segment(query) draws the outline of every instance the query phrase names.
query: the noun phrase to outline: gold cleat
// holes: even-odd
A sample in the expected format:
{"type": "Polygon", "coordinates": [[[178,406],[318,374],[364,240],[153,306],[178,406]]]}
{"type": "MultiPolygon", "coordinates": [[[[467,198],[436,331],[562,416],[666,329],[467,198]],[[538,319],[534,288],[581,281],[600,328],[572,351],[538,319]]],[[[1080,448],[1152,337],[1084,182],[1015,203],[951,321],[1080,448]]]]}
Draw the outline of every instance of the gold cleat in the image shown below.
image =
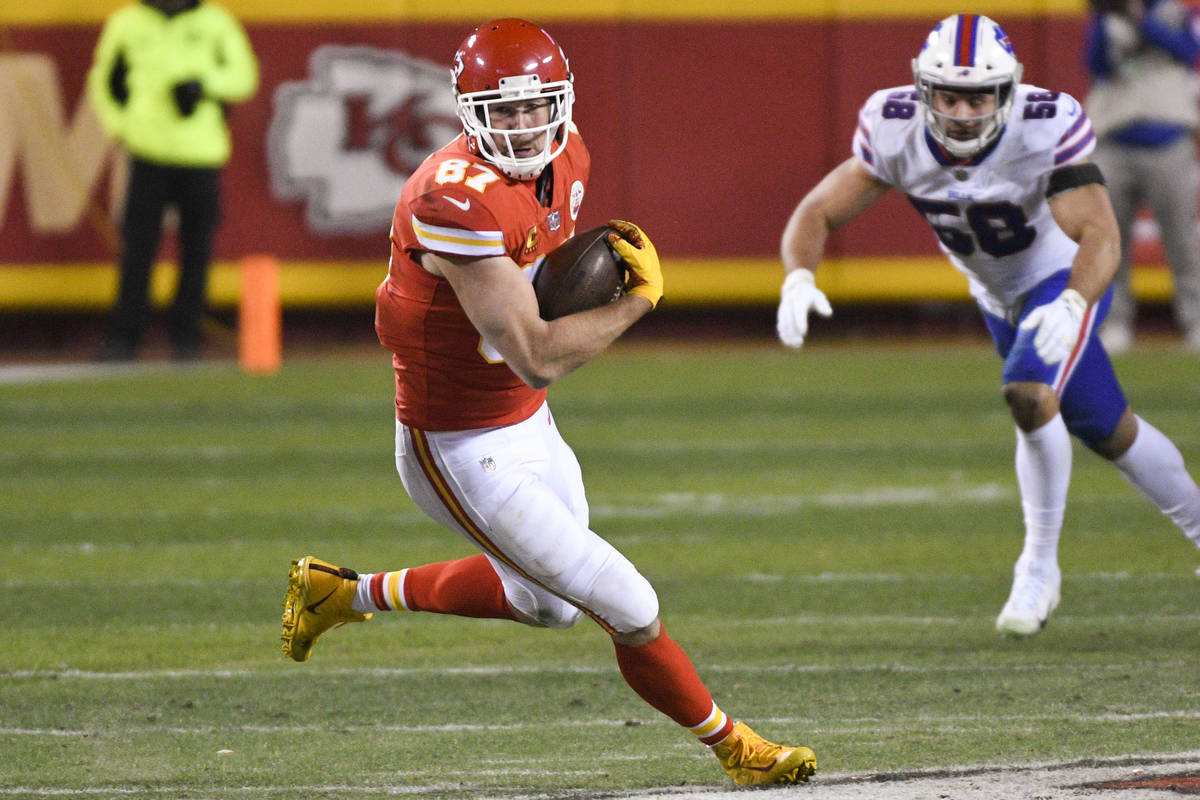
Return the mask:
{"type": "Polygon", "coordinates": [[[737,785],[793,784],[807,781],[817,770],[816,754],[808,747],[786,747],[768,742],[743,723],[739,721],[726,739],[711,748],[724,769],[733,779],[737,785]]]}
{"type": "Polygon", "coordinates": [[[299,662],[306,661],[317,638],[328,629],[350,622],[361,622],[370,618],[372,614],[363,614],[350,608],[356,592],[358,575],[354,570],[333,566],[310,555],[293,561],[283,606],[281,639],[283,654],[299,662]]]}

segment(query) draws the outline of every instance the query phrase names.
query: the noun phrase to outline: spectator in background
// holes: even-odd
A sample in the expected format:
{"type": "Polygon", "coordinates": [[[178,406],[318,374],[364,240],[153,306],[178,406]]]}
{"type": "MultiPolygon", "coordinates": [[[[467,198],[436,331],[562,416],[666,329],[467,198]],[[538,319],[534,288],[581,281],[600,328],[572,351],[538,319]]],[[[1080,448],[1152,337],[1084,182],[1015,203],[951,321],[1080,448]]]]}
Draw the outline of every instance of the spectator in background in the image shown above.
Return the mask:
{"type": "Polygon", "coordinates": [[[1174,278],[1174,312],[1189,349],[1200,351],[1200,239],[1196,231],[1200,180],[1195,133],[1200,120],[1193,67],[1200,53],[1200,15],[1178,0],[1091,0],[1092,13],[1086,39],[1086,62],[1094,82],[1084,104],[1099,139],[1092,158],[1104,173],[1121,234],[1122,252],[1110,315],[1099,336],[1109,353],[1125,351],[1132,343],[1136,311],[1130,285],[1130,258],[1133,222],[1141,204],[1147,205],[1157,221],[1167,261],[1174,278]]]}
{"type": "Polygon", "coordinates": [[[228,104],[248,99],[258,87],[258,65],[242,25],[223,8],[206,0],[146,0],[127,4],[113,13],[104,25],[87,80],[87,93],[106,132],[120,141],[132,157],[121,230],[122,246],[118,295],[105,338],[96,357],[102,361],[134,360],[149,322],[149,277],[160,243],[164,213],[168,205],[175,205],[179,215],[179,279],[168,326],[174,358],[187,361],[201,356],[208,270],[220,214],[220,171],[231,154],[231,139],[227,121],[228,104]]]}

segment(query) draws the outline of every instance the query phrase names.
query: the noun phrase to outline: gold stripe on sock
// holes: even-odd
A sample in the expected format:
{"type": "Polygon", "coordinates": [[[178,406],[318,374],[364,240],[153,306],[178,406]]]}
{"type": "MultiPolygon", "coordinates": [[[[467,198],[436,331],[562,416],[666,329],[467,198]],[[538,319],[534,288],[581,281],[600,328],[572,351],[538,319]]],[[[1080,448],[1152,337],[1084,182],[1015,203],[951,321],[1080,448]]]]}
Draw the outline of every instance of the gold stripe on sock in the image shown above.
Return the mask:
{"type": "Polygon", "coordinates": [[[404,575],[407,571],[407,569],[396,572],[392,572],[388,574],[385,580],[385,589],[393,609],[398,610],[409,610],[404,601],[402,588],[404,575]]]}
{"type": "Polygon", "coordinates": [[[712,712],[706,720],[698,725],[688,729],[699,738],[703,738],[716,732],[725,724],[726,716],[714,703],[712,712]]]}

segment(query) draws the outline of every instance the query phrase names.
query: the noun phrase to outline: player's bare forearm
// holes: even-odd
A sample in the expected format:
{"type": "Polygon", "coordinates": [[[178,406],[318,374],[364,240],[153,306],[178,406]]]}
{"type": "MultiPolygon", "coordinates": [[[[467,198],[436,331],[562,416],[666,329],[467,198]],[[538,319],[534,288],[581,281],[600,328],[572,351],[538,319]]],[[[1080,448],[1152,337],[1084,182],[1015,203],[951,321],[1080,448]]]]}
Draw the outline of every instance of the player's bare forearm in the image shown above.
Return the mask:
{"type": "Polygon", "coordinates": [[[534,375],[521,377],[536,388],[547,385],[569,373],[601,353],[653,307],[647,299],[639,295],[625,294],[612,303],[582,312],[558,318],[548,323],[548,334],[538,340],[539,347],[531,359],[531,364],[537,366],[534,375]]]}
{"type": "Polygon", "coordinates": [[[824,215],[816,208],[802,201],[793,212],[784,230],[781,246],[781,256],[786,275],[798,269],[804,269],[815,272],[824,254],[826,243],[831,229],[824,215]]]}
{"type": "Polygon", "coordinates": [[[781,255],[786,273],[802,268],[814,272],[823,256],[829,234],[862,214],[886,192],[889,186],[871,175],[855,157],[851,157],[830,172],[805,197],[792,214],[785,228],[781,245],[781,255]]]}
{"type": "Polygon", "coordinates": [[[531,387],[543,388],[595,357],[652,308],[650,301],[641,295],[626,294],[611,303],[583,312],[547,321],[541,318],[532,285],[517,266],[506,257],[479,259],[447,259],[427,252],[421,260],[426,269],[448,279],[471,322],[487,342],[499,352],[510,369],[531,387]]]}
{"type": "Polygon", "coordinates": [[[1099,232],[1082,236],[1079,242],[1080,246],[1072,265],[1068,287],[1077,290],[1090,305],[1098,301],[1112,281],[1119,263],[1120,252],[1118,243],[1099,232]]]}
{"type": "Polygon", "coordinates": [[[587,362],[603,351],[640,318],[651,310],[650,302],[645,297],[627,294],[608,304],[586,311],[559,317],[547,323],[535,313],[487,338],[504,355],[506,363],[521,379],[534,388],[544,388],[587,362]]]}
{"type": "Polygon", "coordinates": [[[1068,288],[1074,289],[1090,304],[1095,303],[1103,294],[1115,275],[1120,259],[1120,240],[1117,225],[1105,186],[1098,184],[1089,184],[1055,195],[1049,203],[1057,225],[1080,246],[1072,263],[1068,288]]]}

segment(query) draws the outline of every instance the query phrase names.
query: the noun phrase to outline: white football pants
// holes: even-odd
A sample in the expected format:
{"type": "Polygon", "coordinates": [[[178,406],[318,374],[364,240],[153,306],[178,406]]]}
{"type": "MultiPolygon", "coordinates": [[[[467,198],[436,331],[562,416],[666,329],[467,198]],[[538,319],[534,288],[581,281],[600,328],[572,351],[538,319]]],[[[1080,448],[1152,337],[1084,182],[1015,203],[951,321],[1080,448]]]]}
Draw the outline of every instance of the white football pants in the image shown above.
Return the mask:
{"type": "Polygon", "coordinates": [[[536,624],[553,628],[570,627],[586,612],[610,633],[629,633],[649,625],[658,615],[658,600],[653,588],[628,559],[588,527],[588,509],[580,468],[574,454],[559,433],[547,404],[525,421],[509,426],[466,431],[426,432],[396,424],[396,464],[403,484],[412,499],[431,519],[467,537],[486,554],[502,581],[508,603],[536,624]]]}

